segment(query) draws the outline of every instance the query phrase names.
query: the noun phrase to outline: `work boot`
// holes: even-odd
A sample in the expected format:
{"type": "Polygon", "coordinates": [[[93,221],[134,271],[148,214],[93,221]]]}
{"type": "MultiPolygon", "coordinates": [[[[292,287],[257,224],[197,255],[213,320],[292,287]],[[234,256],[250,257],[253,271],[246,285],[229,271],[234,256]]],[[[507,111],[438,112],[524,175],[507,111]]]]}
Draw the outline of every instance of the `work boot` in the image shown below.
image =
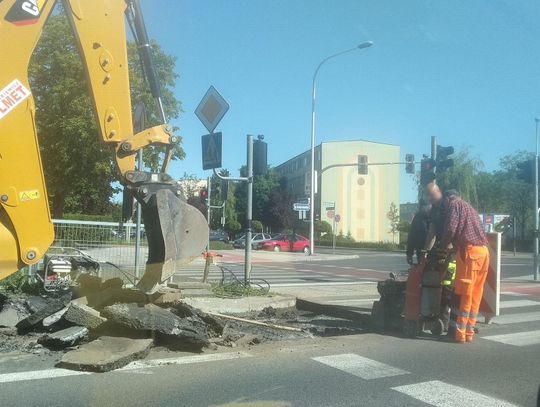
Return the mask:
{"type": "Polygon", "coordinates": [[[475,336],[471,335],[467,335],[465,340],[466,340],[467,343],[472,343],[473,341],[473,337],[475,336]]]}

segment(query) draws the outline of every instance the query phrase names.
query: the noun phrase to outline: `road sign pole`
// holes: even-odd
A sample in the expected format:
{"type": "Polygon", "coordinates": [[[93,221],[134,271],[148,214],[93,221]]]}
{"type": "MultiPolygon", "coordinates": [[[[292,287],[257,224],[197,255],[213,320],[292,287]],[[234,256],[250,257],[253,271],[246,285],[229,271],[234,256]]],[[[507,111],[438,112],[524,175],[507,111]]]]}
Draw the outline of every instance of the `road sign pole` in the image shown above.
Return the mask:
{"type": "MultiPolygon", "coordinates": [[[[335,254],[336,242],[336,219],[334,214],[333,219],[333,254],[335,254]]],[[[334,211],[335,213],[335,210],[334,211]]]]}
{"type": "Polygon", "coordinates": [[[249,284],[251,271],[251,264],[252,260],[251,256],[252,246],[251,248],[252,232],[252,209],[253,187],[253,136],[248,134],[247,139],[247,180],[248,184],[247,193],[247,211],[246,215],[247,227],[245,245],[245,264],[244,275],[245,285],[249,284]]]}
{"type": "MultiPolygon", "coordinates": [[[[210,229],[211,219],[211,177],[207,177],[207,218],[208,226],[210,229]]],[[[208,238],[207,249],[207,253],[210,249],[210,235],[208,238]]]]}

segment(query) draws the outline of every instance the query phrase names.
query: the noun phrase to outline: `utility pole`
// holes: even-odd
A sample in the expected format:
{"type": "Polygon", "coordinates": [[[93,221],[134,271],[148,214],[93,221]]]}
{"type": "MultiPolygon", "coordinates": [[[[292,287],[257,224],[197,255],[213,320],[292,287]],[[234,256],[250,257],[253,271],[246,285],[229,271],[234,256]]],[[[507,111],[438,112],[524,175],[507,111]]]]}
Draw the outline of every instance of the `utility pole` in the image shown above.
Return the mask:
{"type": "Polygon", "coordinates": [[[538,138],[538,126],[540,119],[535,117],[535,125],[536,123],[535,132],[536,137],[535,148],[535,173],[534,177],[535,181],[534,204],[535,229],[534,232],[534,268],[533,272],[534,280],[538,282],[539,276],[539,265],[538,261],[539,251],[539,224],[538,201],[539,188],[538,171],[538,157],[539,153],[538,138]]]}
{"type": "Polygon", "coordinates": [[[252,261],[251,256],[252,247],[251,243],[252,239],[252,210],[253,188],[253,135],[247,135],[247,180],[248,184],[247,193],[247,207],[246,216],[247,228],[245,242],[245,264],[244,275],[245,283],[248,284],[250,280],[251,266],[252,261]]]}

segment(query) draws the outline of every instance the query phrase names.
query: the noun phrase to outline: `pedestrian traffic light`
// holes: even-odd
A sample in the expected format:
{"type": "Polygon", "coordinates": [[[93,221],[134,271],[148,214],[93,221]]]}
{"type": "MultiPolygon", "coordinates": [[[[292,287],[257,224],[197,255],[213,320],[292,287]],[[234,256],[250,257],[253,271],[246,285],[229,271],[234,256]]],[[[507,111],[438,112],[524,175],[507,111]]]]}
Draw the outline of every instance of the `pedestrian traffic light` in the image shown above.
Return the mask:
{"type": "Polygon", "coordinates": [[[429,158],[425,158],[421,160],[421,172],[420,181],[422,185],[426,185],[435,180],[436,179],[435,172],[434,172],[436,164],[435,160],[429,158]]]}
{"type": "Polygon", "coordinates": [[[368,173],[368,156],[366,155],[358,155],[358,174],[361,175],[367,175],[368,173]]]}
{"type": "Polygon", "coordinates": [[[405,158],[406,164],[406,173],[409,174],[414,174],[415,172],[415,164],[414,159],[415,161],[415,156],[412,154],[406,154],[405,158]]]}
{"type": "Polygon", "coordinates": [[[221,186],[220,190],[221,196],[222,201],[226,201],[228,197],[228,189],[229,185],[227,180],[222,180],[221,182],[221,186]]]}
{"type": "Polygon", "coordinates": [[[454,147],[452,146],[442,147],[444,146],[437,145],[436,166],[436,171],[438,175],[444,172],[454,165],[454,160],[448,157],[454,153],[454,147]]]}
{"type": "Polygon", "coordinates": [[[205,187],[201,188],[200,191],[199,196],[201,204],[205,205],[207,204],[208,196],[208,189],[205,187]]]}
{"type": "Polygon", "coordinates": [[[254,141],[253,146],[253,171],[254,175],[262,175],[266,174],[267,170],[267,143],[263,141],[264,137],[263,135],[259,135],[257,140],[254,141]]]}

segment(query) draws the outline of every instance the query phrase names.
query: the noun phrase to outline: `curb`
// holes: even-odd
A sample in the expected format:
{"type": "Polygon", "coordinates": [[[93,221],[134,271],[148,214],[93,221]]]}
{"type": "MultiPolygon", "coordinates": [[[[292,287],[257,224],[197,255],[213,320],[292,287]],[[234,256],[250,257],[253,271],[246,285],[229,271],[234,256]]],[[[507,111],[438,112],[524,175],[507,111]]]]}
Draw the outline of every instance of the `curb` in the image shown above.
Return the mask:
{"type": "Polygon", "coordinates": [[[297,309],[312,312],[318,314],[322,314],[338,318],[340,318],[358,322],[365,324],[370,324],[371,317],[371,313],[354,311],[345,306],[326,304],[319,303],[299,298],[296,298],[296,305],[297,309]]]}
{"type": "Polygon", "coordinates": [[[210,312],[226,314],[242,314],[250,312],[259,312],[268,307],[279,309],[290,308],[296,306],[296,297],[287,295],[276,295],[269,297],[259,296],[251,297],[231,298],[209,297],[204,297],[184,298],[182,301],[193,307],[198,308],[204,312],[210,312]]]}

